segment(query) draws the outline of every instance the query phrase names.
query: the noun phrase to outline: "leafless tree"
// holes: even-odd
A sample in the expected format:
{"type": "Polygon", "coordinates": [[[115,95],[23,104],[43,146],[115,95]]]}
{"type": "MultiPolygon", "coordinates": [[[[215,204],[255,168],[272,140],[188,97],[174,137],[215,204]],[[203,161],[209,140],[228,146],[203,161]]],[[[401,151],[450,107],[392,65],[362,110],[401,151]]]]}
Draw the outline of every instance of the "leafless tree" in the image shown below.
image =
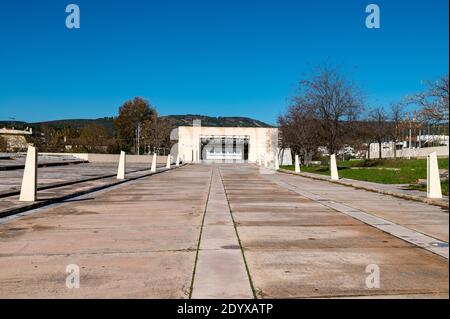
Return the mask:
{"type": "Polygon", "coordinates": [[[296,154],[300,155],[301,159],[306,163],[311,160],[312,156],[320,144],[318,133],[319,125],[318,121],[315,118],[310,108],[306,107],[301,101],[297,99],[296,103],[290,106],[285,114],[278,117],[278,122],[282,135],[282,143],[285,147],[289,147],[296,154]]]}
{"type": "Polygon", "coordinates": [[[385,140],[389,133],[389,126],[387,116],[385,110],[380,107],[372,110],[369,115],[369,120],[371,124],[371,133],[373,140],[377,142],[379,146],[379,159],[383,158],[382,157],[382,144],[385,140]]]}
{"type": "Polygon", "coordinates": [[[418,105],[420,108],[420,114],[424,121],[430,123],[440,123],[449,121],[449,79],[448,74],[433,82],[427,82],[427,87],[426,91],[414,95],[407,98],[407,102],[418,105]]]}
{"type": "Polygon", "coordinates": [[[311,77],[300,81],[300,93],[296,99],[302,102],[303,106],[309,109],[308,113],[312,113],[320,125],[318,132],[327,147],[330,154],[334,153],[341,147],[348,125],[344,125],[356,119],[358,114],[363,108],[363,100],[360,91],[353,82],[347,79],[337,68],[326,66],[322,66],[317,68],[311,77]]]}
{"type": "Polygon", "coordinates": [[[390,107],[390,115],[389,132],[389,136],[392,140],[394,144],[394,159],[398,158],[397,157],[397,144],[403,136],[405,125],[405,114],[404,110],[405,106],[401,101],[397,103],[392,103],[390,107]]]}

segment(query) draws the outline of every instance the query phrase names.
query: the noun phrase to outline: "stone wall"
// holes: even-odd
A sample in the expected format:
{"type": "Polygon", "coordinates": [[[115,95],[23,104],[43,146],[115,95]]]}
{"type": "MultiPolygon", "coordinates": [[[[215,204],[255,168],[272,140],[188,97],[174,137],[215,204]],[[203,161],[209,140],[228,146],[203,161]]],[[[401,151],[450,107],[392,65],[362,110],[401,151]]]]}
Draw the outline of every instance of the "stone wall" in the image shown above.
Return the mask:
{"type": "MultiPolygon", "coordinates": [[[[118,154],[106,154],[84,153],[38,153],[44,155],[54,155],[67,156],[71,156],[94,163],[118,163],[120,155],[118,154]]],[[[128,155],[127,153],[126,159],[127,163],[147,163],[152,164],[153,155],[128,155]]],[[[157,164],[165,164],[167,161],[167,156],[157,156],[157,164]]],[[[176,160],[172,159],[174,161],[176,160]]]]}
{"type": "MultiPolygon", "coordinates": [[[[449,146],[439,146],[441,147],[418,148],[411,148],[413,149],[405,148],[397,151],[397,158],[426,158],[431,152],[436,152],[438,157],[442,157],[449,156],[449,146]]],[[[394,151],[389,149],[390,150],[382,150],[382,158],[394,158],[394,151]]],[[[370,151],[370,159],[378,159],[379,155],[378,151],[370,151]]]]}
{"type": "Polygon", "coordinates": [[[26,151],[28,147],[29,143],[27,141],[25,136],[23,135],[16,135],[2,134],[0,135],[6,142],[6,151],[26,151]]]}

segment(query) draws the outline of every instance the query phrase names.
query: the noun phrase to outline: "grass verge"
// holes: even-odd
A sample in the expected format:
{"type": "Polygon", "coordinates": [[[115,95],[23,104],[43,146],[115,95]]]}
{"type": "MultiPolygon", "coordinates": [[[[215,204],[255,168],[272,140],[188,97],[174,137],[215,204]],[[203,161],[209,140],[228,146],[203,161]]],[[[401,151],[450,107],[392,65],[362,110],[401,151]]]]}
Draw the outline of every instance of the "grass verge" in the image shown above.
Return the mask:
{"type": "MultiPolygon", "coordinates": [[[[426,191],[426,186],[419,184],[419,180],[427,179],[427,174],[426,159],[399,159],[395,160],[391,159],[383,159],[381,160],[368,160],[344,161],[338,163],[339,176],[343,178],[365,181],[384,184],[409,184],[411,189],[423,190],[426,191]]],[[[319,166],[302,166],[302,171],[305,172],[324,175],[330,175],[328,164],[319,166]]],[[[443,170],[448,170],[449,162],[449,158],[439,158],[439,168],[443,170]]],[[[442,183],[442,188],[443,194],[448,195],[448,179],[442,183]]],[[[282,168],[290,170],[294,170],[294,166],[283,166],[282,168]]]]}

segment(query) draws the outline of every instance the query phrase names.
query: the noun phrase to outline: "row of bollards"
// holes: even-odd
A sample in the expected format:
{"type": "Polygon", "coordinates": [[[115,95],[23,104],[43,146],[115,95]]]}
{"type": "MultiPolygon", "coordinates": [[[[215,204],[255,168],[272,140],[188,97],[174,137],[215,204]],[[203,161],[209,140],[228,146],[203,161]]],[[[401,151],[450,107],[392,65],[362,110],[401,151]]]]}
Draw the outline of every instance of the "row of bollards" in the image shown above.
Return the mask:
{"type": "MultiPolygon", "coordinates": [[[[427,157],[427,198],[434,199],[442,199],[442,194],[440,178],[438,162],[437,153],[432,151],[427,157]]],[[[339,180],[339,176],[337,166],[336,157],[335,153],[330,156],[330,170],[331,180],[339,180]]],[[[301,173],[299,157],[297,154],[295,157],[295,173],[301,173]]]]}
{"type": "MultiPolygon", "coordinates": [[[[117,176],[117,179],[122,180],[126,179],[125,178],[126,160],[126,153],[123,151],[121,151],[119,161],[117,176]]],[[[157,166],[157,154],[153,154],[151,166],[151,172],[156,172],[157,166]]],[[[170,153],[167,157],[166,168],[169,169],[171,168],[172,158],[171,154],[170,153]]],[[[178,167],[180,164],[180,158],[178,154],[177,156],[175,165],[178,167]]]]}
{"type": "MultiPolygon", "coordinates": [[[[19,200],[25,202],[32,202],[36,201],[37,195],[37,169],[38,165],[37,160],[37,152],[36,147],[28,146],[27,154],[25,164],[19,200]]],[[[124,180],[126,177],[126,153],[123,151],[121,151],[119,159],[117,174],[117,180],[124,180]]],[[[152,158],[151,171],[156,172],[157,155],[155,153],[152,158]]],[[[169,154],[167,158],[166,168],[170,170],[173,157],[169,154]]],[[[180,164],[180,158],[177,154],[175,165],[178,167],[180,164]]]]}

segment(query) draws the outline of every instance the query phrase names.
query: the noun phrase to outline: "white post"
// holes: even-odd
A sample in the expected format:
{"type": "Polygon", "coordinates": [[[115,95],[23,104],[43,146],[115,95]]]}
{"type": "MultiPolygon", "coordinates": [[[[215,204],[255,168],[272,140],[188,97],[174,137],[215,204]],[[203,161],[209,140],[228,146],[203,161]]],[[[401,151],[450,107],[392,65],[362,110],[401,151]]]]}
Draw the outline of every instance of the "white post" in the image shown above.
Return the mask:
{"type": "Polygon", "coordinates": [[[339,180],[338,169],[337,171],[336,155],[334,154],[333,153],[330,157],[330,163],[331,179],[334,180],[339,180]]]}
{"type": "Polygon", "coordinates": [[[180,156],[178,152],[176,159],[176,166],[178,167],[180,164],[180,156]]]}
{"type": "Polygon", "coordinates": [[[295,173],[299,173],[301,172],[300,168],[299,155],[295,155],[295,173]]]}
{"type": "Polygon", "coordinates": [[[121,151],[120,156],[119,162],[117,175],[117,179],[122,180],[126,179],[125,178],[126,157],[126,153],[123,151],[121,151]]]}
{"type": "Polygon", "coordinates": [[[157,156],[157,155],[155,152],[153,155],[151,168],[151,172],[156,172],[157,156]]]}
{"type": "Polygon", "coordinates": [[[262,165],[261,156],[262,155],[258,155],[258,166],[261,166],[262,165]]]}
{"type": "Polygon", "coordinates": [[[427,197],[430,198],[441,199],[442,195],[440,178],[437,155],[435,152],[429,154],[427,158],[427,197]]]}
{"type": "Polygon", "coordinates": [[[275,170],[279,170],[280,168],[279,163],[278,150],[275,155],[275,170]]]}
{"type": "Polygon", "coordinates": [[[23,177],[20,195],[20,201],[32,202],[36,200],[37,186],[37,153],[36,148],[32,146],[28,146],[27,154],[26,159],[23,177]]]}
{"type": "Polygon", "coordinates": [[[167,157],[167,159],[166,168],[169,169],[171,168],[171,156],[170,153],[167,157]]]}
{"type": "Polygon", "coordinates": [[[266,155],[264,155],[264,165],[267,169],[268,165],[268,161],[266,155]]]}

